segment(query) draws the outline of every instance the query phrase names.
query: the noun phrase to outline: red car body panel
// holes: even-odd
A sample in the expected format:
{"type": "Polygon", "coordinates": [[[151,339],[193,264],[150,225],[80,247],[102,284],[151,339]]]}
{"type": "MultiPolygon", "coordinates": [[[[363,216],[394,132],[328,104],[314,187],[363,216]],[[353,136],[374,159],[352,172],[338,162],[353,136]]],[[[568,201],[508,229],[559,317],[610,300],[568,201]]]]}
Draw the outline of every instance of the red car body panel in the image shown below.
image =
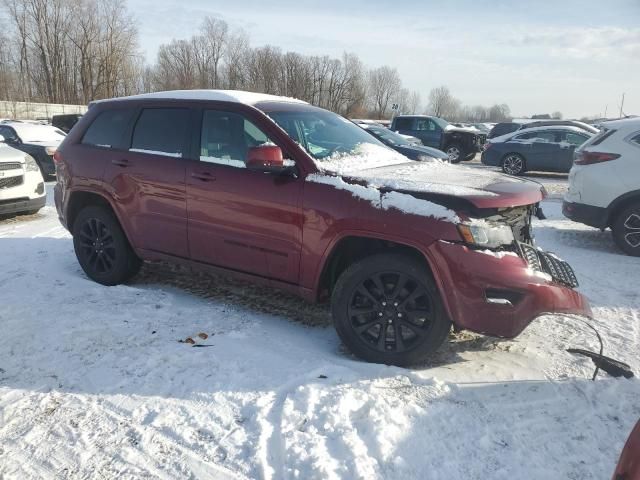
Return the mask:
{"type": "Polygon", "coordinates": [[[640,480],[640,421],[638,421],[630,434],[622,452],[616,469],[612,478],[612,480],[640,480]]]}
{"type": "MultiPolygon", "coordinates": [[[[530,321],[542,313],[563,312],[590,316],[589,302],[578,292],[531,272],[523,259],[514,255],[498,256],[480,253],[464,246],[454,223],[402,212],[393,208],[384,210],[346,190],[307,180],[308,175],[319,171],[313,159],[265,114],[272,110],[312,109],[307,105],[272,102],[260,103],[256,108],[239,103],[174,100],[130,100],[116,104],[131,107],[180,106],[194,109],[213,108],[240,113],[261,129],[283,150],[284,158],[295,160],[298,171],[297,177],[278,176],[201,161],[194,152],[185,159],[119,149],[103,149],[81,145],[81,136],[99,112],[113,106],[113,102],[102,102],[91,107],[58,148],[58,182],[55,188],[55,200],[61,222],[69,228],[69,201],[75,192],[86,192],[99,195],[111,205],[136,253],[145,260],[170,260],[216,271],[223,271],[286,289],[313,301],[318,300],[322,274],[331,255],[343,239],[354,236],[382,240],[404,245],[420,252],[430,267],[449,316],[457,327],[502,337],[512,337],[520,333],[530,321]],[[487,302],[487,289],[506,291],[515,299],[512,306],[487,302]]],[[[454,197],[477,208],[496,208],[535,204],[543,198],[541,187],[524,181],[502,177],[486,186],[488,194],[478,191],[454,197]]],[[[198,123],[191,130],[192,144],[200,144],[198,123]]]]}

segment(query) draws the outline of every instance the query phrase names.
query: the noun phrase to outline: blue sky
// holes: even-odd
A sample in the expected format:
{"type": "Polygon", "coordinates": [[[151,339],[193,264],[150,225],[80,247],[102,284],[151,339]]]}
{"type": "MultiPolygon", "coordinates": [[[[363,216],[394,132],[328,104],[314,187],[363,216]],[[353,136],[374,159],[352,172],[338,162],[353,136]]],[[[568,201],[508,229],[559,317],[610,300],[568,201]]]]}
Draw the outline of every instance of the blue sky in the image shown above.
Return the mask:
{"type": "Polygon", "coordinates": [[[608,104],[608,113],[617,112],[621,94],[626,91],[625,113],[640,114],[640,0],[522,0],[518,1],[426,0],[367,1],[361,0],[283,1],[234,0],[191,0],[179,4],[172,0],[128,0],[129,9],[138,18],[141,47],[149,60],[153,61],[159,45],[174,38],[187,38],[195,32],[204,16],[215,15],[248,32],[253,47],[268,44],[303,53],[339,56],[345,51],[355,52],[370,68],[385,64],[397,67],[406,87],[419,91],[425,101],[430,88],[446,84],[459,99],[468,104],[508,103],[516,116],[560,110],[567,117],[600,114],[608,104]]]}

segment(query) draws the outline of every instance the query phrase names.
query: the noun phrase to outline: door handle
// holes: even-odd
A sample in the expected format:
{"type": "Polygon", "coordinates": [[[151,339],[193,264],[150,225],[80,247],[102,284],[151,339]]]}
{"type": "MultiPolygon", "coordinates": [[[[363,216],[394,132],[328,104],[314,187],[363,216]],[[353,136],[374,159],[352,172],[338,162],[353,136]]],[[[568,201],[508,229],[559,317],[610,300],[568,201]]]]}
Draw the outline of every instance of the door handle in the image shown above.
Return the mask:
{"type": "Polygon", "coordinates": [[[129,160],[125,159],[115,159],[117,160],[112,160],[112,164],[122,167],[126,167],[130,166],[130,164],[129,160]]]}
{"type": "Polygon", "coordinates": [[[215,181],[215,176],[208,172],[195,172],[191,174],[191,177],[205,182],[211,181],[215,181]]]}

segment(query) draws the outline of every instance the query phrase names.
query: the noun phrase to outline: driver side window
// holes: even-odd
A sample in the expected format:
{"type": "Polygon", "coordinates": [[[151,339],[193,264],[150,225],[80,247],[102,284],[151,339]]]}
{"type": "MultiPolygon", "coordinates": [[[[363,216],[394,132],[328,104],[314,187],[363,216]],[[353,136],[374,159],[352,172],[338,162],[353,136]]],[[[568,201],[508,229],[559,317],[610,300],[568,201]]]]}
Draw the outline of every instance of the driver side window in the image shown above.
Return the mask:
{"type": "Polygon", "coordinates": [[[416,129],[420,131],[433,131],[437,128],[435,128],[435,124],[432,120],[428,119],[424,119],[422,118],[417,120],[416,129]]]}
{"type": "Polygon", "coordinates": [[[270,138],[257,126],[239,114],[215,110],[206,110],[203,116],[201,135],[200,156],[200,161],[219,164],[239,168],[245,168],[248,149],[267,144],[273,144],[270,138]]]}

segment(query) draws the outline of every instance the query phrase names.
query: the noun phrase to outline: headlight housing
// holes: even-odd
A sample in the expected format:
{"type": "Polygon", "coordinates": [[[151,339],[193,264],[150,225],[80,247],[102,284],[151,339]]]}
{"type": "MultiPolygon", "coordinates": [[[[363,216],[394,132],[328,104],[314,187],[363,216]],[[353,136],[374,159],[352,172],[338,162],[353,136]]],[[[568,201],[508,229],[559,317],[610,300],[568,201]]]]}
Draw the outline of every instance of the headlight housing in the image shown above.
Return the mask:
{"type": "Polygon", "coordinates": [[[497,248],[503,246],[512,244],[515,240],[512,229],[507,225],[492,225],[486,222],[480,223],[464,223],[458,225],[458,229],[465,242],[471,245],[488,248],[497,248]]]}
{"type": "Polygon", "coordinates": [[[28,173],[29,172],[39,171],[39,167],[37,163],[33,157],[27,154],[25,154],[25,169],[28,173]]]}
{"type": "Polygon", "coordinates": [[[422,154],[420,155],[418,155],[417,159],[420,161],[431,161],[435,160],[435,158],[428,155],[422,154]]]}

